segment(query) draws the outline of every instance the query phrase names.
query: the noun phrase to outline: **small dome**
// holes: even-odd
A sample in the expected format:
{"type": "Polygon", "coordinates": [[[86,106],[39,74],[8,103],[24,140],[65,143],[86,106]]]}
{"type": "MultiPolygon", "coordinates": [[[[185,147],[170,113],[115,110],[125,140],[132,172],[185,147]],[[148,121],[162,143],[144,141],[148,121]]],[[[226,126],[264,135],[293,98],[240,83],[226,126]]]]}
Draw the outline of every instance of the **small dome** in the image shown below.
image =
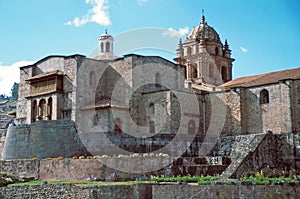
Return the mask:
{"type": "Polygon", "coordinates": [[[105,29],[105,33],[100,35],[99,40],[104,40],[110,38],[114,38],[106,32],[108,31],[106,30],[105,29]]]}
{"type": "Polygon", "coordinates": [[[220,38],[218,34],[213,28],[208,25],[207,24],[204,19],[204,15],[202,18],[202,22],[198,26],[194,27],[188,36],[187,39],[191,39],[193,40],[203,38],[208,41],[216,42],[217,43],[221,43],[220,38]]]}
{"type": "Polygon", "coordinates": [[[99,40],[103,40],[108,38],[112,38],[112,36],[108,34],[102,34],[99,39],[99,40]]]}

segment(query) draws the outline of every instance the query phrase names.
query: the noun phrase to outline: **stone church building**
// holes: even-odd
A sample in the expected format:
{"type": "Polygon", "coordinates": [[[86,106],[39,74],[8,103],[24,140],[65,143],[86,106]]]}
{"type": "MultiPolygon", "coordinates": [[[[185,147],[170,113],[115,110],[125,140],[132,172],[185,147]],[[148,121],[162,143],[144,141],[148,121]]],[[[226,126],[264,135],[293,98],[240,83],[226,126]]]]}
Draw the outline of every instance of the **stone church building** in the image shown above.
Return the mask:
{"type": "MultiPolygon", "coordinates": [[[[130,53],[119,58],[113,54],[114,40],[112,36],[106,33],[101,35],[98,42],[99,53],[96,57],[90,58],[80,55],[63,56],[53,55],[46,57],[31,65],[20,67],[19,97],[15,121],[17,125],[8,130],[6,141],[3,152],[3,159],[24,158],[37,156],[41,158],[78,155],[92,153],[93,155],[115,153],[115,145],[130,152],[154,152],[169,144],[178,133],[181,137],[176,141],[175,148],[169,148],[166,152],[172,155],[182,144],[186,147],[181,154],[188,156],[198,156],[201,145],[204,141],[215,144],[220,141],[220,137],[273,133],[273,134],[294,133],[300,131],[300,68],[298,68],[239,78],[232,80],[232,70],[234,60],[231,56],[231,52],[227,39],[223,44],[214,28],[208,25],[203,15],[200,24],[194,27],[184,40],[179,41],[175,63],[158,56],[144,56],[130,53]],[[101,133],[112,142],[107,144],[102,138],[97,138],[101,133]],[[218,135],[207,141],[207,137],[214,134],[218,135]]],[[[222,151],[222,156],[227,151],[222,151]]]]}

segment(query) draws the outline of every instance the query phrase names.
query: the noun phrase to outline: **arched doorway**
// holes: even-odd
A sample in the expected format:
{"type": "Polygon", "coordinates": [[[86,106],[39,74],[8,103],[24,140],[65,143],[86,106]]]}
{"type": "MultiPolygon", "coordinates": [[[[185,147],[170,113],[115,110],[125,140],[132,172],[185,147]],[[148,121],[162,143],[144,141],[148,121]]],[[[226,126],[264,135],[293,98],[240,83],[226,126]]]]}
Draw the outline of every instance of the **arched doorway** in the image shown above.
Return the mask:
{"type": "Polygon", "coordinates": [[[40,120],[44,120],[46,119],[47,109],[46,105],[46,101],[45,99],[41,99],[39,103],[39,111],[40,109],[39,114],[39,116],[40,120]]]}
{"type": "Polygon", "coordinates": [[[51,97],[48,99],[47,111],[47,115],[48,119],[47,117],[48,120],[52,120],[52,103],[53,105],[52,101],[53,101],[51,97]]]}

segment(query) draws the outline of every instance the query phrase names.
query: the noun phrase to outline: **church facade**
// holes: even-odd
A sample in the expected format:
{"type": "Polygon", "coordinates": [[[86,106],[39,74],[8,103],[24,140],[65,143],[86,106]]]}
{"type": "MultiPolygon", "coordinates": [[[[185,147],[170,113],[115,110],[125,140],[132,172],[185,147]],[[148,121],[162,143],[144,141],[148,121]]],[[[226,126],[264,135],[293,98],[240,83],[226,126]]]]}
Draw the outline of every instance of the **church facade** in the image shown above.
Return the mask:
{"type": "MultiPolygon", "coordinates": [[[[175,63],[158,56],[146,56],[131,54],[118,57],[113,54],[113,37],[106,33],[99,37],[99,55],[93,58],[88,58],[82,55],[60,56],[51,55],[31,65],[20,68],[19,100],[17,104],[16,121],[17,126],[9,130],[8,136],[15,138],[7,141],[11,146],[15,144],[23,148],[22,141],[31,139],[30,131],[34,128],[36,133],[42,133],[45,129],[36,130],[36,125],[59,124],[52,121],[71,121],[76,131],[91,134],[104,133],[112,138],[118,146],[124,146],[124,149],[133,148],[134,152],[145,152],[145,142],[134,140],[129,142],[126,136],[153,138],[152,143],[156,143],[152,150],[159,149],[168,142],[157,142],[156,137],[167,136],[170,142],[172,135],[181,134],[184,143],[194,143],[195,152],[186,155],[198,155],[198,143],[204,140],[207,135],[216,133],[222,136],[232,136],[271,132],[275,134],[299,132],[300,128],[300,72],[299,68],[240,78],[232,80],[232,69],[234,60],[231,56],[231,52],[227,40],[223,45],[218,34],[212,27],[208,25],[203,15],[200,24],[193,29],[183,42],[180,40],[175,63]],[[19,135],[13,135],[24,125],[29,132],[19,135]],[[125,134],[126,140],[119,139],[125,134]]],[[[90,141],[95,154],[104,154],[111,150],[110,145],[99,141],[107,150],[98,147],[97,143],[90,141]]],[[[9,159],[22,156],[16,146],[14,150],[7,146],[4,158],[9,159]]],[[[31,154],[32,156],[49,157],[46,150],[41,154],[31,154]]],[[[42,140],[47,146],[55,144],[52,140],[42,140]]],[[[62,154],[66,156],[78,155],[77,151],[62,154]]],[[[61,145],[77,145],[64,140],[61,145]]],[[[171,148],[168,152],[172,154],[171,148]]]]}

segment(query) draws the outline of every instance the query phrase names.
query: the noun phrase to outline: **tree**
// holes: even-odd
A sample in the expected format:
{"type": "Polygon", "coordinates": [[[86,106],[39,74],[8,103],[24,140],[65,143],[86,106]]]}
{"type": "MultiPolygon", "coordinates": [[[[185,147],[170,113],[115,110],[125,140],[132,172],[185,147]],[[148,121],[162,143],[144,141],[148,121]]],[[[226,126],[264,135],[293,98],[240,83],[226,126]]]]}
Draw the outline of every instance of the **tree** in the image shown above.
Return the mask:
{"type": "Polygon", "coordinates": [[[5,100],[9,99],[5,94],[1,94],[0,96],[0,100],[5,100]]]}
{"type": "Polygon", "coordinates": [[[19,85],[18,83],[14,82],[13,87],[11,89],[12,96],[11,99],[13,100],[17,100],[18,99],[18,95],[19,85]]]}

